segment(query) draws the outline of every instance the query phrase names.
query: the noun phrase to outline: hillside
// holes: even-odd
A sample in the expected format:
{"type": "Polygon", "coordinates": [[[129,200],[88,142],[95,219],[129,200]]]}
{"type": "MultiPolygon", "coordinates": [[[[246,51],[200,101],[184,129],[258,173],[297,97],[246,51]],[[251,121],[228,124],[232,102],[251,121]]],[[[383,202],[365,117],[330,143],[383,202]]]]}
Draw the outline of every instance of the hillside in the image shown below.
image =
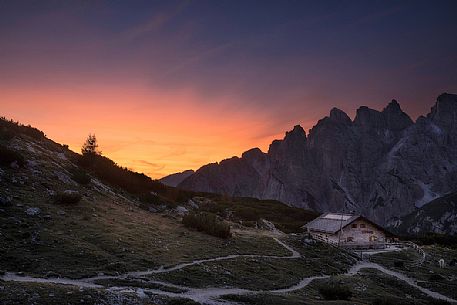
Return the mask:
{"type": "Polygon", "coordinates": [[[129,271],[166,264],[171,264],[192,259],[197,252],[209,256],[235,251],[275,251],[275,242],[263,246],[264,238],[246,238],[242,235],[233,237],[229,242],[187,229],[180,224],[181,216],[189,211],[214,213],[229,220],[255,227],[260,219],[267,219],[285,229],[298,230],[305,223],[317,215],[312,212],[291,208],[279,202],[269,202],[246,198],[230,198],[209,194],[182,191],[167,187],[143,175],[131,172],[116,165],[109,159],[102,157],[100,163],[90,166],[81,166],[81,156],[46,138],[41,131],[2,119],[0,123],[0,212],[1,223],[0,246],[0,270],[27,270],[30,274],[43,275],[48,273],[74,277],[93,275],[99,272],[129,271]],[[79,195],[81,199],[78,203],[60,202],[60,198],[66,194],[79,195]],[[87,176],[89,181],[80,177],[87,176]]]}
{"type": "Polygon", "coordinates": [[[321,304],[329,297],[322,291],[322,287],[333,287],[336,281],[343,281],[351,299],[342,303],[378,304],[380,299],[389,298],[394,305],[413,294],[414,304],[427,305],[440,299],[451,300],[453,266],[443,277],[443,285],[433,286],[432,290],[417,286],[397,272],[391,272],[377,264],[356,261],[352,255],[327,245],[311,241],[296,233],[288,234],[281,232],[300,232],[302,225],[317,215],[312,212],[290,207],[274,200],[262,200],[243,197],[233,198],[212,194],[190,192],[168,187],[143,175],[118,166],[112,161],[102,156],[92,156],[87,159],[48,139],[39,130],[2,119],[0,125],[0,305],[27,304],[105,304],[109,305],[182,304],[303,304],[321,304]],[[199,215],[203,213],[229,225],[231,230],[231,238],[220,238],[183,226],[181,219],[185,215],[199,215]],[[364,292],[358,288],[364,282],[364,292]]]}
{"type": "Polygon", "coordinates": [[[419,233],[428,232],[455,235],[457,234],[457,192],[454,192],[433,200],[429,203],[413,212],[392,222],[391,227],[401,233],[404,234],[414,235],[419,233]]]}
{"type": "Polygon", "coordinates": [[[302,127],[296,126],[285,135],[284,139],[272,141],[267,154],[256,148],[243,153],[241,158],[235,157],[220,162],[203,166],[179,185],[183,189],[278,200],[293,206],[309,208],[320,212],[333,211],[356,211],[381,224],[386,224],[397,217],[406,215],[436,198],[456,190],[457,178],[457,95],[444,93],[438,97],[430,112],[414,121],[402,110],[398,102],[394,100],[381,111],[374,110],[364,106],[358,109],[353,121],[341,110],[333,108],[328,116],[318,121],[307,136],[302,127]]]}

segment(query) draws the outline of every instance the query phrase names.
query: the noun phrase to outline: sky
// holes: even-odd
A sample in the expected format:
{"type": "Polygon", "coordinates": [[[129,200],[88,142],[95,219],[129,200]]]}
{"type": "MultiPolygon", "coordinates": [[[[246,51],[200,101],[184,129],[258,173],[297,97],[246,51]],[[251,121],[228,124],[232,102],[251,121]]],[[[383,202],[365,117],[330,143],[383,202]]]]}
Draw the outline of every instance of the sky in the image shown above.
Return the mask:
{"type": "Polygon", "coordinates": [[[428,112],[441,92],[457,93],[457,1],[287,1],[215,0],[176,1],[96,0],[90,1],[0,0],[0,115],[42,129],[48,137],[78,152],[88,133],[96,133],[102,153],[122,165],[157,178],[171,173],[192,169],[236,155],[256,146],[267,152],[271,140],[280,138],[297,123],[308,130],[333,107],[338,107],[354,117],[356,109],[363,105],[380,110],[393,98],[397,99],[405,111],[414,119],[428,112]]]}

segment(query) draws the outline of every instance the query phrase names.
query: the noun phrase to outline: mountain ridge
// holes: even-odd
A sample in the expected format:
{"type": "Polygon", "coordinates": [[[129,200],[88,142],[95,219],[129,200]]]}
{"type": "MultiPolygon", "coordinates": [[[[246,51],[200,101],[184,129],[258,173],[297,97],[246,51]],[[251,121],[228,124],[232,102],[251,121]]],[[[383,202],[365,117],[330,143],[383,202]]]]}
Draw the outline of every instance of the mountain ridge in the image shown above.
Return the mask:
{"type": "Polygon", "coordinates": [[[177,186],[188,190],[212,192],[236,196],[250,196],[262,199],[276,199],[294,206],[309,208],[322,212],[329,211],[355,211],[386,225],[393,217],[402,216],[412,212],[428,198],[432,199],[457,189],[457,107],[457,95],[444,93],[439,96],[429,113],[413,121],[395,99],[380,111],[363,106],[359,107],[353,120],[342,110],[333,107],[328,116],[321,119],[307,133],[298,124],[280,140],[274,140],[265,153],[256,148],[244,152],[241,157],[235,157],[203,166],[177,186]]]}

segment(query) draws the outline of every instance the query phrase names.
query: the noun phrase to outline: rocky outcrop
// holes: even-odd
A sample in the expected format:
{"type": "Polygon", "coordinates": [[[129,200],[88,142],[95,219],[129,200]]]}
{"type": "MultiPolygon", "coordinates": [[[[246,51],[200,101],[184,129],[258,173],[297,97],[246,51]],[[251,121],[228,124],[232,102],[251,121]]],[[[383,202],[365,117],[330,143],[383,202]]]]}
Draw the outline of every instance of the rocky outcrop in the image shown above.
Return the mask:
{"type": "Polygon", "coordinates": [[[302,127],[296,126],[285,135],[284,139],[272,141],[267,154],[256,148],[245,152],[240,158],[236,157],[204,166],[180,183],[178,187],[199,191],[213,192],[236,196],[251,196],[263,199],[276,199],[294,206],[310,208],[319,211],[352,211],[360,213],[382,224],[386,224],[394,218],[411,213],[428,202],[442,195],[457,189],[457,95],[449,94],[442,94],[438,98],[430,113],[420,117],[415,122],[403,111],[396,100],[391,101],[381,112],[364,106],[358,109],[353,121],[341,110],[333,108],[328,116],[318,121],[307,136],[302,127]]]}
{"type": "Polygon", "coordinates": [[[403,217],[392,219],[388,224],[391,230],[403,234],[412,235],[423,232],[431,232],[441,234],[457,235],[457,191],[438,198],[419,209],[403,217]]]}

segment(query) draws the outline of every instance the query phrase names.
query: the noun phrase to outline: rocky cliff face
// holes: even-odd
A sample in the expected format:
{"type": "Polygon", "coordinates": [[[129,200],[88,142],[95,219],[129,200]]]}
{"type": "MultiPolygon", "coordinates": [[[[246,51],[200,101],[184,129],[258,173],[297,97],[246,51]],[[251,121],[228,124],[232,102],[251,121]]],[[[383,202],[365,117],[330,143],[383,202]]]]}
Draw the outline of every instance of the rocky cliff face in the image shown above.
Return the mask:
{"type": "Polygon", "coordinates": [[[410,213],[433,199],[457,189],[457,95],[442,93],[428,115],[422,116],[415,122],[403,111],[397,101],[393,100],[381,112],[363,106],[358,109],[353,121],[342,111],[335,108],[330,111],[330,115],[320,120],[310,131],[308,137],[300,126],[295,126],[292,131],[287,132],[284,139],[273,141],[266,154],[255,148],[246,152],[240,158],[236,157],[217,163],[204,166],[180,183],[179,187],[192,190],[221,193],[236,196],[251,196],[263,199],[276,199],[295,206],[311,208],[320,211],[356,211],[382,224],[386,224],[394,218],[410,213]]]}

